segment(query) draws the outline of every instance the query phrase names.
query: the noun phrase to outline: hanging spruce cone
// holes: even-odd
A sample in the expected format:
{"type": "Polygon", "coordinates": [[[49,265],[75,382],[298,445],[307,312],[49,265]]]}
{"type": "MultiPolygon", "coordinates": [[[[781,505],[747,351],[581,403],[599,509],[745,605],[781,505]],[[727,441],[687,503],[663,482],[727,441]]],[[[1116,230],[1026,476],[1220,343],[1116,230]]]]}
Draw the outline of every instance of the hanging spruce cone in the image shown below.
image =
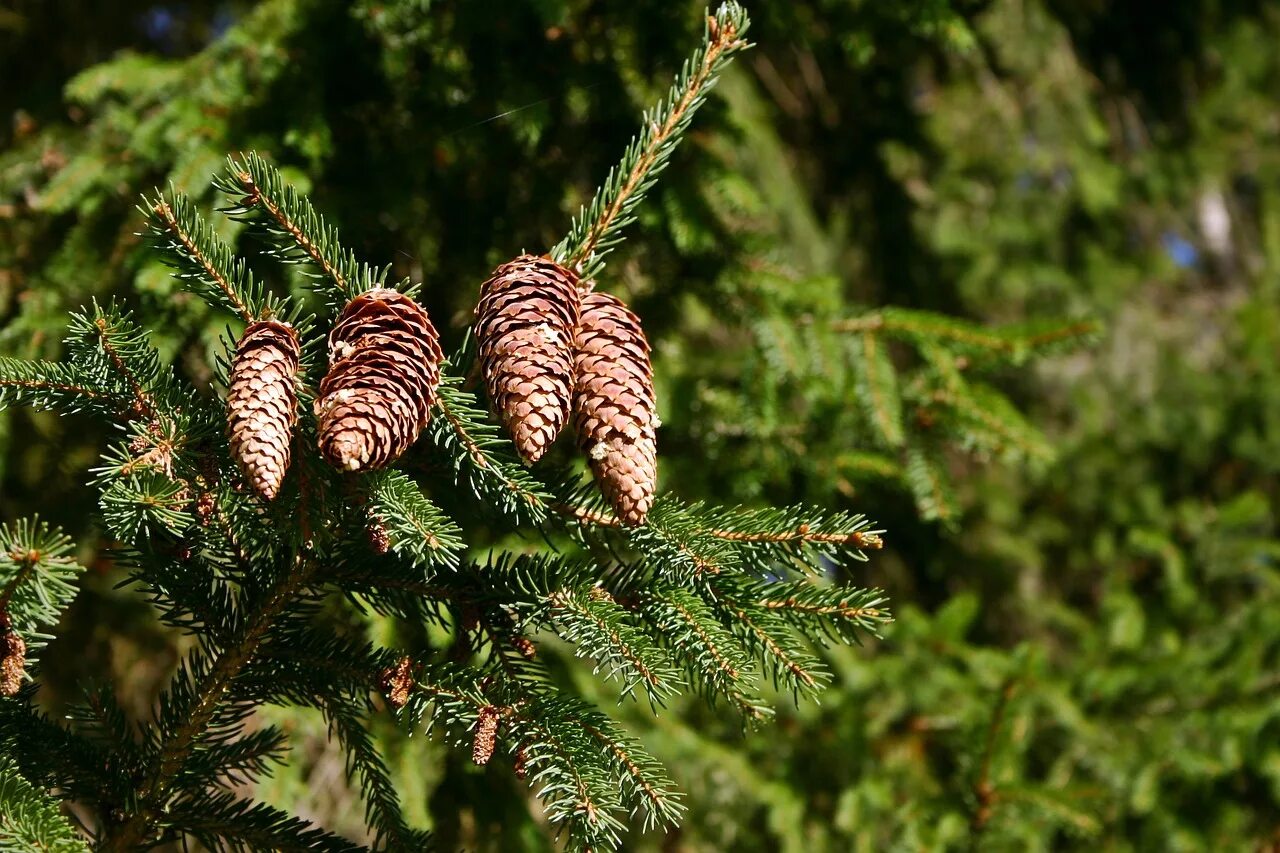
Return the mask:
{"type": "Polygon", "coordinates": [[[523,255],[497,268],[482,287],[475,324],[480,360],[492,406],[512,437],[522,457],[532,463],[543,455],[568,419],[573,381],[573,335],[579,319],[579,297],[576,274],[550,261],[531,255],[523,255]]]}
{"type": "Polygon", "coordinates": [[[333,464],[345,470],[356,471],[383,467],[398,458],[416,439],[429,419],[439,379],[442,355],[436,330],[426,313],[411,299],[391,289],[377,288],[353,299],[342,312],[329,337],[330,369],[321,386],[316,408],[321,453],[333,464]]]}
{"type": "Polygon", "coordinates": [[[576,380],[573,402],[574,423],[580,447],[587,453],[590,465],[603,493],[620,519],[627,525],[641,525],[653,503],[657,473],[656,442],[657,415],[648,345],[638,317],[617,298],[600,292],[584,296],[577,335],[576,380]]]}
{"type": "Polygon", "coordinates": [[[13,630],[8,614],[0,614],[0,696],[14,696],[21,688],[25,671],[26,655],[26,645],[22,637],[13,630]]]}
{"type": "Polygon", "coordinates": [[[484,765],[488,763],[495,749],[500,717],[499,709],[491,705],[485,705],[479,711],[474,735],[472,760],[475,765],[484,765]]]}
{"type": "Polygon", "coordinates": [[[296,422],[297,399],[294,383],[299,364],[300,346],[294,330],[285,323],[268,320],[250,324],[238,344],[231,372],[228,402],[228,429],[231,452],[255,491],[267,500],[275,499],[289,465],[292,430],[296,422]]]}
{"type": "Polygon", "coordinates": [[[399,659],[395,665],[383,671],[379,678],[379,685],[388,703],[393,709],[398,710],[407,704],[414,682],[412,660],[406,656],[399,659]]]}

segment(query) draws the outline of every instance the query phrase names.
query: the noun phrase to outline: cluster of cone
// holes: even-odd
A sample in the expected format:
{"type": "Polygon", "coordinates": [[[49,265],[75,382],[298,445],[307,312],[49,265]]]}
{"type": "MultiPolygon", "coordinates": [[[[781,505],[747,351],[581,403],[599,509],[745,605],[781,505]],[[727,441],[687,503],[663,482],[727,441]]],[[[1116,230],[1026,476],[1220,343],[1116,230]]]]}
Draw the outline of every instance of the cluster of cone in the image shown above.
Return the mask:
{"type": "MultiPolygon", "coordinates": [[[[424,310],[411,299],[391,289],[375,288],[355,298],[343,309],[328,338],[330,365],[315,406],[320,450],[330,463],[347,472],[380,468],[395,460],[413,443],[429,419],[439,380],[442,355],[436,330],[424,310]]],[[[296,419],[297,398],[295,385],[301,349],[295,332],[288,324],[271,319],[250,324],[239,342],[232,365],[228,403],[228,428],[231,451],[254,490],[269,501],[278,494],[290,460],[290,443],[296,419]]]]}
{"type": "MultiPolygon", "coordinates": [[[[603,493],[623,524],[641,525],[653,503],[656,484],[656,410],[649,347],[638,318],[616,297],[600,293],[581,294],[575,273],[543,258],[526,254],[498,267],[482,287],[475,323],[481,365],[491,403],[523,458],[532,464],[544,454],[569,419],[603,493]]],[[[329,367],[315,404],[320,452],[330,463],[347,472],[386,467],[408,449],[428,422],[440,377],[441,352],[438,334],[425,311],[411,299],[391,289],[377,288],[358,296],[346,305],[329,335],[329,367]]],[[[232,366],[228,402],[228,428],[231,451],[253,489],[268,501],[277,496],[288,467],[297,406],[296,379],[301,352],[296,332],[285,322],[265,320],[250,324],[238,344],[232,366]]]]}
{"type": "Polygon", "coordinates": [[[539,460],[571,416],[579,443],[604,494],[620,520],[629,525],[642,524],[653,502],[656,485],[656,411],[649,346],[637,316],[615,297],[599,292],[581,296],[575,273],[537,255],[524,255],[498,267],[484,284],[476,311],[476,330],[480,359],[491,403],[511,435],[521,455],[529,462],[539,460]]]}

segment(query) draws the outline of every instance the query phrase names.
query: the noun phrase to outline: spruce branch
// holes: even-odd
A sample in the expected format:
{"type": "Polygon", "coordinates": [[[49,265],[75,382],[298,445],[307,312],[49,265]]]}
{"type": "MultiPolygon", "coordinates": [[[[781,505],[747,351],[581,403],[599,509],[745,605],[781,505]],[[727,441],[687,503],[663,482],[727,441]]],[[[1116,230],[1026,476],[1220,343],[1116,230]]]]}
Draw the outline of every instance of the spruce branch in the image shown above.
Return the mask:
{"type": "Polygon", "coordinates": [[[579,273],[582,288],[589,289],[604,266],[603,259],[622,239],[621,230],[634,219],[636,208],[664,168],[723,69],[735,54],[750,46],[744,37],[750,22],[746,12],[737,2],[726,2],[707,18],[702,45],[687,59],[664,101],[644,113],[641,131],[630,143],[620,162],[612,169],[592,200],[574,219],[569,233],[551,252],[552,260],[579,273]]]}
{"type": "Polygon", "coordinates": [[[0,760],[0,849],[19,851],[42,851],[46,853],[88,853],[87,846],[63,814],[57,801],[46,795],[20,774],[17,766],[9,756],[2,756],[0,760]]]}
{"type": "Polygon", "coordinates": [[[720,578],[716,585],[714,597],[707,596],[708,603],[718,613],[727,629],[741,640],[770,674],[775,687],[788,689],[797,700],[801,693],[817,693],[831,677],[821,664],[795,636],[790,622],[776,611],[765,608],[758,603],[755,585],[732,583],[720,578]]]}
{"type": "Polygon", "coordinates": [[[158,192],[152,200],[144,197],[141,209],[148,217],[148,233],[154,245],[177,271],[174,275],[210,304],[238,315],[246,324],[265,317],[274,312],[261,283],[257,281],[243,259],[235,257],[230,247],[217,236],[186,195],[171,189],[168,198],[158,192]]]}
{"type": "Polygon", "coordinates": [[[241,799],[230,793],[220,792],[180,798],[172,804],[164,819],[164,827],[195,839],[210,850],[267,850],[303,853],[358,853],[366,849],[318,828],[306,821],[264,804],[241,799]]]}
{"type": "Polygon", "coordinates": [[[748,649],[725,629],[712,609],[700,598],[687,590],[676,587],[649,588],[638,595],[636,610],[652,628],[652,633],[680,655],[691,683],[710,699],[723,695],[751,719],[762,719],[767,713],[766,706],[750,694],[754,683],[751,656],[748,649]]]}
{"type": "Polygon", "coordinates": [[[0,356],[0,409],[12,406],[27,406],[69,414],[84,410],[92,410],[105,415],[116,415],[131,408],[132,401],[123,406],[111,387],[84,373],[75,366],[53,362],[26,360],[0,356]]]}
{"type": "Polygon", "coordinates": [[[868,312],[857,317],[835,321],[830,327],[837,332],[862,333],[881,333],[917,345],[945,343],[964,353],[977,357],[999,357],[1019,364],[1032,354],[1046,351],[1061,346],[1078,344],[1097,334],[1099,330],[1098,323],[1090,320],[1023,327],[989,328],[958,318],[894,306],[868,312]]]}
{"type": "Polygon", "coordinates": [[[556,631],[562,638],[576,646],[579,655],[596,660],[606,679],[619,678],[623,685],[622,696],[632,696],[637,687],[642,688],[653,705],[661,706],[676,689],[681,680],[650,640],[632,624],[629,612],[618,604],[606,590],[593,586],[586,590],[572,589],[557,590],[548,595],[549,614],[556,631]]]}
{"type": "Polygon", "coordinates": [[[249,615],[230,643],[204,666],[188,660],[186,671],[197,675],[188,695],[182,695],[166,716],[177,724],[159,748],[138,790],[137,801],[121,822],[108,829],[103,849],[122,853],[136,849],[154,835],[156,820],[172,792],[175,779],[183,769],[197,742],[203,737],[211,722],[224,710],[223,701],[236,677],[253,658],[275,619],[287,608],[315,571],[315,563],[298,555],[287,573],[266,596],[256,611],[249,615]]]}
{"type": "Polygon", "coordinates": [[[36,519],[22,519],[11,525],[0,525],[0,615],[24,640],[28,656],[44,646],[46,638],[38,629],[56,624],[78,591],[75,582],[84,570],[71,556],[74,549],[73,541],[56,528],[52,528],[36,519]]]}
{"type": "Polygon", "coordinates": [[[905,441],[902,413],[902,405],[897,383],[897,370],[890,359],[888,351],[876,333],[866,329],[850,340],[850,355],[857,383],[857,395],[868,420],[874,428],[878,439],[889,447],[901,447],[905,441]]]}
{"type": "Polygon", "coordinates": [[[386,273],[357,260],[355,254],[340,244],[338,230],[318,213],[307,198],[285,181],[278,170],[255,152],[248,152],[239,161],[229,157],[226,172],[215,180],[216,187],[237,201],[227,210],[233,217],[244,218],[264,228],[273,245],[272,254],[285,263],[310,263],[320,271],[316,278],[328,281],[328,286],[316,286],[333,306],[341,306],[363,292],[385,285],[386,273]]]}
{"type": "Polygon", "coordinates": [[[368,509],[371,519],[375,519],[387,536],[387,547],[392,551],[409,559],[420,567],[456,563],[457,553],[463,546],[461,529],[423,494],[421,488],[406,475],[397,471],[378,471],[367,476],[369,500],[368,509]]]}
{"type": "Polygon", "coordinates": [[[474,395],[461,387],[463,379],[445,373],[438,388],[436,406],[441,417],[433,417],[425,432],[430,441],[453,465],[455,482],[466,485],[474,496],[488,505],[497,507],[517,521],[536,524],[545,520],[553,495],[529,473],[516,456],[513,445],[488,418],[474,395]]]}
{"type": "Polygon", "coordinates": [[[126,417],[154,421],[162,414],[171,415],[169,400],[172,389],[172,373],[161,365],[159,355],[150,343],[148,334],[134,322],[129,313],[120,311],[113,302],[101,307],[95,300],[89,308],[72,313],[67,344],[70,361],[80,373],[94,385],[111,389],[109,393],[119,401],[126,417]]]}

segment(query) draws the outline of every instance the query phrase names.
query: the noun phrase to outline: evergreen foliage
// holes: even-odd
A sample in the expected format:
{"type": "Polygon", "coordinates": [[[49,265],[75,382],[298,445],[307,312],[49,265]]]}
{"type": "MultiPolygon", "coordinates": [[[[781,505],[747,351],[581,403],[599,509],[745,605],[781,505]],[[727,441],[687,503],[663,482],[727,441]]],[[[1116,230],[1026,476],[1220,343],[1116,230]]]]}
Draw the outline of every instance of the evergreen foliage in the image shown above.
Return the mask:
{"type": "MultiPolygon", "coordinates": [[[[453,457],[453,468],[474,467],[475,498],[484,500],[496,484],[507,496],[489,509],[508,522],[528,520],[553,542],[572,530],[587,551],[468,559],[463,529],[423,492],[430,486],[394,469],[348,479],[323,465],[314,449],[295,458],[292,489],[263,507],[227,458],[221,401],[185,393],[135,321],[112,303],[73,315],[67,353],[73,380],[47,389],[31,377],[57,377],[57,366],[9,366],[0,379],[21,400],[56,406],[68,392],[105,400],[129,432],[96,469],[103,523],[126,547],[118,554],[168,622],[196,638],[137,738],[108,693],[95,692],[64,737],[101,741],[124,765],[107,767],[91,834],[100,850],[132,850],[170,839],[192,839],[214,849],[356,849],[350,843],[281,810],[218,789],[233,780],[254,780],[282,758],[281,731],[245,727],[262,702],[320,709],[347,753],[347,769],[361,784],[373,846],[416,850],[428,841],[406,825],[382,760],[364,730],[370,692],[400,653],[348,638],[328,639],[316,621],[331,592],[369,602],[403,619],[434,618],[454,635],[449,652],[416,660],[404,713],[411,722],[429,720],[455,742],[473,738],[477,764],[497,746],[518,753],[551,822],[564,828],[573,849],[616,848],[630,813],[646,828],[675,826],[683,809],[660,764],[593,705],[565,692],[539,662],[529,638],[549,633],[568,645],[624,697],[643,695],[656,710],[691,680],[708,695],[725,689],[725,658],[733,658],[731,695],[755,716],[756,706],[739,698],[755,671],[797,694],[818,690],[828,678],[808,649],[809,640],[855,641],[889,619],[878,592],[811,590],[805,575],[819,574],[836,553],[881,545],[862,517],[828,516],[808,509],[728,511],[666,500],[649,527],[625,528],[567,476],[541,484],[514,462],[509,444],[481,421],[479,404],[465,387],[449,384],[439,404],[438,450],[453,457]],[[682,627],[667,635],[674,614],[682,627]]],[[[238,197],[229,212],[259,228],[276,260],[309,264],[330,310],[386,279],[339,244],[337,232],[265,160],[253,154],[230,162],[216,186],[238,197]]],[[[267,294],[185,198],[172,194],[146,202],[152,234],[193,293],[243,321],[298,310],[267,294]]],[[[708,22],[704,42],[659,113],[665,138],[631,146],[621,167],[631,178],[609,181],[594,212],[601,248],[649,187],[727,53],[737,49],[748,22],[741,7],[728,2],[708,22]]],[[[52,618],[72,590],[60,573],[67,541],[26,525],[3,535],[13,572],[5,596],[19,631],[52,618]]],[[[2,735],[26,767],[41,757],[24,750],[19,714],[2,735]]],[[[299,445],[314,446],[315,421],[304,412],[299,445]]]]}
{"type": "MultiPolygon", "coordinates": [[[[1277,234],[1277,4],[1173,0],[1158,7],[1031,0],[773,3],[752,7],[751,48],[726,67],[665,175],[624,218],[596,283],[635,307],[654,346],[664,492],[646,528],[618,529],[558,448],[533,470],[520,466],[476,394],[463,332],[483,273],[519,250],[558,247],[636,132],[633,116],[666,97],[705,2],[518,0],[493,7],[400,0],[65,4],[54,0],[0,12],[0,96],[0,396],[0,516],[9,523],[37,512],[82,543],[70,611],[28,629],[58,636],[28,669],[40,688],[0,702],[0,747],[34,788],[83,804],[126,804],[159,695],[199,634],[215,657],[246,628],[225,616],[264,599],[287,571],[278,550],[303,545],[303,479],[344,510],[319,583],[232,687],[254,705],[240,737],[192,750],[189,783],[209,792],[205,809],[172,814],[166,833],[249,847],[278,845],[292,813],[358,845],[421,848],[427,827],[441,849],[553,850],[529,758],[562,785],[547,796],[573,808],[573,778],[515,740],[536,722],[505,710],[506,666],[607,717],[666,768],[683,812],[677,831],[642,833],[643,804],[625,844],[636,849],[1266,849],[1275,843],[1277,618],[1277,234]],[[242,182],[250,164],[203,189],[229,152],[258,150],[279,209],[295,186],[292,221],[323,210],[332,267],[369,260],[371,275],[415,286],[453,352],[442,406],[399,472],[337,484],[313,459],[295,462],[284,504],[261,517],[230,471],[191,464],[226,455],[215,389],[225,382],[225,354],[244,320],[220,278],[253,314],[283,312],[296,325],[317,313],[302,373],[314,385],[336,288],[242,182]],[[785,639],[822,692],[820,704],[779,694],[756,653],[767,644],[707,591],[725,589],[769,635],[767,601],[795,599],[785,639]],[[127,309],[159,356],[144,392],[182,410],[153,428],[91,327],[127,309]],[[555,631],[588,612],[619,621],[640,662],[665,662],[656,716],[644,678],[600,633],[581,636],[611,658],[594,677],[555,631]],[[850,587],[883,586],[898,605],[885,640],[859,648],[811,641],[858,626],[831,608],[880,608],[850,587]],[[434,717],[452,740],[411,735],[369,687],[406,659],[419,676],[402,716],[434,717]],[[853,544],[802,540],[801,527],[847,534],[863,510],[893,533],[867,564],[853,544]],[[164,197],[201,257],[136,215],[137,191],[159,185],[164,197]],[[439,717],[423,685],[479,692],[439,717]],[[453,527],[466,532],[437,552],[405,534],[453,527]],[[517,593],[479,583],[489,569],[524,585],[517,593]],[[64,344],[67,310],[84,305],[77,336],[64,344]],[[476,767],[477,741],[493,727],[492,758],[476,767]],[[268,805],[236,836],[248,797],[268,805]],[[788,534],[740,547],[727,533],[788,534]],[[149,537],[164,548],[124,547],[121,536],[149,537]],[[777,718],[745,739],[742,721],[777,718]],[[719,519],[718,504],[750,506],[719,519]]],[[[628,778],[600,757],[583,780],[628,778]]],[[[811,689],[785,666],[778,686],[811,689]]]]}

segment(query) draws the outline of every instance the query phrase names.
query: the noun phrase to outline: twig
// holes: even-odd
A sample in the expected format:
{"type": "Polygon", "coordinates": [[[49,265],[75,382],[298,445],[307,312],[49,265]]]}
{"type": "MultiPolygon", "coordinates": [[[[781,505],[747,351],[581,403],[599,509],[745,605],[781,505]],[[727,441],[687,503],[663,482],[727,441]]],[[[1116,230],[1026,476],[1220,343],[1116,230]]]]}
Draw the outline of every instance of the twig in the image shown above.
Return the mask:
{"type": "Polygon", "coordinates": [[[596,250],[610,231],[626,221],[625,216],[633,195],[647,188],[654,167],[665,160],[671,139],[685,126],[693,111],[702,101],[709,83],[718,71],[720,62],[729,54],[748,45],[740,37],[745,25],[745,16],[739,22],[722,10],[721,16],[707,18],[707,40],[696,70],[684,82],[683,89],[660,125],[655,120],[640,133],[647,138],[639,152],[629,149],[619,169],[626,169],[626,177],[619,186],[614,183],[613,172],[584,212],[595,211],[595,217],[585,232],[579,235],[580,223],[576,223],[572,233],[553,252],[560,264],[585,274],[578,281],[584,293],[593,287],[593,269],[583,269],[584,264],[597,260],[596,250]],[[603,200],[610,195],[614,196],[606,205],[603,200]]]}
{"type": "Polygon", "coordinates": [[[240,299],[234,288],[201,250],[191,237],[180,225],[167,202],[160,200],[153,206],[153,210],[176,240],[180,243],[187,252],[204,270],[207,276],[219,287],[240,316],[247,323],[252,323],[255,319],[252,313],[240,299]]]}
{"type": "Polygon", "coordinates": [[[140,415],[150,419],[155,419],[155,410],[148,395],[135,375],[125,364],[110,342],[107,332],[108,326],[105,318],[99,317],[94,324],[104,351],[117,371],[128,381],[134,397],[134,409],[140,415]]]}
{"type": "Polygon", "coordinates": [[[249,202],[264,209],[276,222],[332,281],[342,292],[347,293],[347,280],[325,254],[295,222],[274,202],[263,193],[248,171],[242,170],[237,175],[249,202]]]}
{"type": "Polygon", "coordinates": [[[219,654],[197,689],[198,698],[187,720],[170,739],[163,743],[158,758],[138,790],[137,802],[124,822],[108,830],[104,845],[105,850],[120,853],[144,849],[151,830],[151,824],[168,799],[172,782],[182,770],[196,743],[218,711],[222,700],[234,679],[253,658],[271,625],[315,571],[316,564],[299,556],[295,560],[294,568],[278,584],[238,638],[219,654]]]}

